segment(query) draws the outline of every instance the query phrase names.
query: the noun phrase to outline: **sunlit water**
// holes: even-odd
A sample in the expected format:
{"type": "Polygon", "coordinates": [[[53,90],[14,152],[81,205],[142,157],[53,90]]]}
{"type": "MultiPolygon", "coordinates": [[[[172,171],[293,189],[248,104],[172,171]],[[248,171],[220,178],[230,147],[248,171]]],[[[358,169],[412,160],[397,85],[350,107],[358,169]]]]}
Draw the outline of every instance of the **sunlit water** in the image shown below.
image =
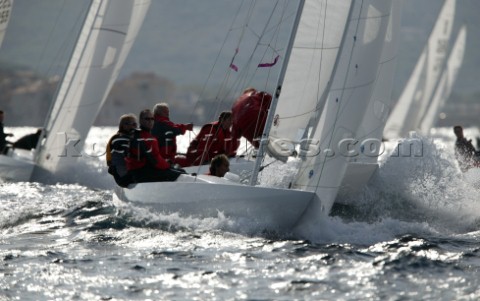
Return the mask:
{"type": "MultiPolygon", "coordinates": [[[[437,129],[434,138],[419,137],[423,152],[421,156],[394,157],[389,151],[382,156],[381,167],[364,190],[349,201],[349,205],[335,206],[331,217],[315,229],[304,231],[303,235],[266,233],[247,222],[226,217],[220,213],[217,218],[201,219],[171,215],[154,214],[142,208],[128,207],[118,209],[112,204],[113,182],[105,171],[104,157],[100,154],[115,128],[93,128],[87,140],[85,153],[75,172],[64,178],[64,184],[48,185],[37,183],[0,183],[0,300],[476,300],[480,298],[480,214],[479,191],[467,181],[459,171],[453,156],[453,136],[450,129],[437,129]]],[[[291,172],[289,165],[272,164],[270,168],[280,180],[291,172]]],[[[17,137],[34,130],[30,128],[14,128],[17,137]]],[[[479,134],[473,129],[467,129],[466,134],[470,139],[479,134]]],[[[180,141],[180,150],[185,149],[188,141],[187,137],[180,141]]]]}

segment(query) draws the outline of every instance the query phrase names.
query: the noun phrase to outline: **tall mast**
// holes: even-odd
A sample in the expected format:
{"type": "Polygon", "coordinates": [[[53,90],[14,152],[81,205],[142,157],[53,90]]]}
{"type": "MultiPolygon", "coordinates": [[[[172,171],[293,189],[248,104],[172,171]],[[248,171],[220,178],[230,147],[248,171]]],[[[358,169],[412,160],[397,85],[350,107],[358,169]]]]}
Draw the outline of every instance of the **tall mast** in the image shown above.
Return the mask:
{"type": "Polygon", "coordinates": [[[252,186],[256,185],[257,180],[260,166],[262,163],[265,151],[265,147],[268,142],[268,134],[270,131],[279,97],[280,96],[282,83],[284,79],[286,70],[288,65],[288,62],[295,38],[297,30],[303,10],[305,0],[299,0],[297,12],[295,17],[285,55],[285,61],[281,69],[277,83],[277,87],[270,106],[264,129],[257,154],[253,172],[250,181],[250,185],[252,186]]]}

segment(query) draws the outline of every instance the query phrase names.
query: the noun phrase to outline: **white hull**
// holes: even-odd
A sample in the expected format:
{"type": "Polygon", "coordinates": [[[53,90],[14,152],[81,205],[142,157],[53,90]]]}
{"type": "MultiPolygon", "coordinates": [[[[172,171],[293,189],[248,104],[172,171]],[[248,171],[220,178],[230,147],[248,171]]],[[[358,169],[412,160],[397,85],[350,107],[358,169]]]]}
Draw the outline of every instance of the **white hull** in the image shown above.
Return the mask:
{"type": "Polygon", "coordinates": [[[124,188],[116,187],[115,192],[119,200],[136,206],[148,208],[160,213],[178,213],[183,216],[189,216],[202,218],[217,217],[220,212],[227,217],[244,219],[262,226],[267,230],[276,231],[284,233],[292,230],[306,212],[315,205],[318,205],[315,193],[302,191],[261,187],[255,187],[237,184],[226,179],[210,176],[201,176],[195,177],[182,175],[177,182],[166,182],[144,183],[137,184],[130,188],[124,188]]]}
{"type": "Polygon", "coordinates": [[[350,203],[352,201],[356,201],[353,197],[359,193],[362,188],[366,186],[368,182],[371,178],[378,168],[378,163],[351,162],[348,166],[340,188],[338,194],[336,201],[337,203],[346,204],[350,203]]]}
{"type": "Polygon", "coordinates": [[[7,155],[0,155],[0,179],[7,181],[11,181],[20,182],[29,181],[30,179],[35,165],[32,159],[33,157],[33,152],[19,149],[19,150],[10,151],[7,155]]]}

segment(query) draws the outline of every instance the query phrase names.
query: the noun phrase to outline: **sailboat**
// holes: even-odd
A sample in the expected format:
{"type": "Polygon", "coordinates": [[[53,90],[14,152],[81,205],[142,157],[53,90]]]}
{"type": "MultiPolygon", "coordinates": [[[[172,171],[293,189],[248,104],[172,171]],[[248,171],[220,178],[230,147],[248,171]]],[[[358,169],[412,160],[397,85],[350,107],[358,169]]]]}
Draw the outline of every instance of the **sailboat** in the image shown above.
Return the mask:
{"type": "Polygon", "coordinates": [[[81,155],[86,136],[105,100],[128,54],[142,24],[150,4],[150,0],[92,0],[65,73],[50,110],[45,125],[43,133],[44,138],[40,140],[34,153],[18,149],[11,149],[7,155],[0,156],[0,177],[5,180],[16,181],[37,181],[46,182],[55,181],[57,177],[63,173],[68,173],[81,155]]]}
{"type": "Polygon", "coordinates": [[[249,185],[245,185],[225,178],[202,175],[195,176],[183,175],[175,182],[138,183],[126,188],[116,187],[114,200],[120,207],[126,203],[144,207],[161,212],[203,217],[217,216],[221,212],[226,216],[249,219],[269,230],[280,231],[289,231],[311,219],[318,219],[329,214],[350,160],[338,152],[324,152],[324,150],[337,150],[342,139],[353,138],[362,120],[373,90],[383,46],[390,13],[391,1],[380,0],[348,1],[300,0],[289,44],[285,54],[285,58],[267,120],[249,185]],[[288,188],[262,186],[258,181],[259,172],[268,172],[268,168],[261,169],[265,157],[287,157],[297,166],[288,188]],[[298,157],[294,159],[292,149],[297,149],[298,157]]]}
{"type": "Polygon", "coordinates": [[[429,106],[419,125],[419,132],[423,134],[428,134],[430,130],[438,119],[441,108],[443,108],[450,95],[458,74],[463,62],[466,43],[467,31],[466,26],[462,26],[449,56],[446,62],[442,73],[429,106]]]}
{"type": "Polygon", "coordinates": [[[378,159],[384,150],[382,140],[384,128],[393,104],[392,92],[393,82],[396,67],[401,15],[403,4],[403,0],[393,0],[391,10],[389,23],[385,37],[381,60],[376,79],[373,93],[362,121],[356,133],[355,140],[352,140],[352,148],[354,151],[351,155],[349,164],[338,195],[336,202],[341,203],[347,202],[363,188],[378,169],[379,165],[378,159]]]}
{"type": "Polygon", "coordinates": [[[408,135],[409,131],[416,130],[420,127],[421,121],[430,104],[439,80],[442,74],[444,63],[447,58],[448,48],[453,26],[455,13],[456,0],[445,0],[439,15],[428,40],[407,83],[391,114],[388,118],[384,133],[385,138],[390,139],[404,137],[408,135]]]}

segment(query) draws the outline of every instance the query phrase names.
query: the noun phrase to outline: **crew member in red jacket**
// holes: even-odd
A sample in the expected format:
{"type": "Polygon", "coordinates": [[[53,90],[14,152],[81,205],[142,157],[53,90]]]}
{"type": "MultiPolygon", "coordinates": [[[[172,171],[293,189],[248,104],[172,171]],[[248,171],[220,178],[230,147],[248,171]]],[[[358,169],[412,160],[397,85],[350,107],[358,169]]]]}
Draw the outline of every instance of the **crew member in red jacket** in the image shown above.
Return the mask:
{"type": "Polygon", "coordinates": [[[175,181],[184,171],[171,168],[170,164],[160,155],[157,139],[150,133],[154,120],[152,112],[148,109],[142,111],[139,116],[140,124],[140,129],[135,132],[133,137],[130,141],[129,155],[126,159],[127,169],[136,183],[143,182],[170,181],[175,181]]]}
{"type": "Polygon", "coordinates": [[[177,151],[176,136],[185,134],[186,130],[193,130],[193,124],[176,124],[169,120],[169,109],[168,104],[164,103],[159,103],[154,106],[153,112],[154,116],[154,122],[153,127],[151,131],[152,134],[158,141],[159,150],[162,157],[172,163],[178,163],[175,157],[176,157],[177,151]]]}
{"type": "Polygon", "coordinates": [[[232,122],[232,136],[237,142],[243,135],[255,148],[259,148],[259,139],[260,139],[264,129],[270,106],[273,97],[268,92],[258,91],[253,88],[247,88],[242,94],[234,103],[232,107],[233,118],[232,122]]]}
{"type": "Polygon", "coordinates": [[[202,128],[194,140],[192,140],[188,148],[186,157],[187,159],[185,166],[196,165],[201,165],[206,163],[219,154],[224,154],[229,157],[235,156],[239,143],[237,140],[233,140],[230,129],[232,124],[232,113],[229,111],[225,111],[220,114],[218,121],[206,124],[202,128]]]}

